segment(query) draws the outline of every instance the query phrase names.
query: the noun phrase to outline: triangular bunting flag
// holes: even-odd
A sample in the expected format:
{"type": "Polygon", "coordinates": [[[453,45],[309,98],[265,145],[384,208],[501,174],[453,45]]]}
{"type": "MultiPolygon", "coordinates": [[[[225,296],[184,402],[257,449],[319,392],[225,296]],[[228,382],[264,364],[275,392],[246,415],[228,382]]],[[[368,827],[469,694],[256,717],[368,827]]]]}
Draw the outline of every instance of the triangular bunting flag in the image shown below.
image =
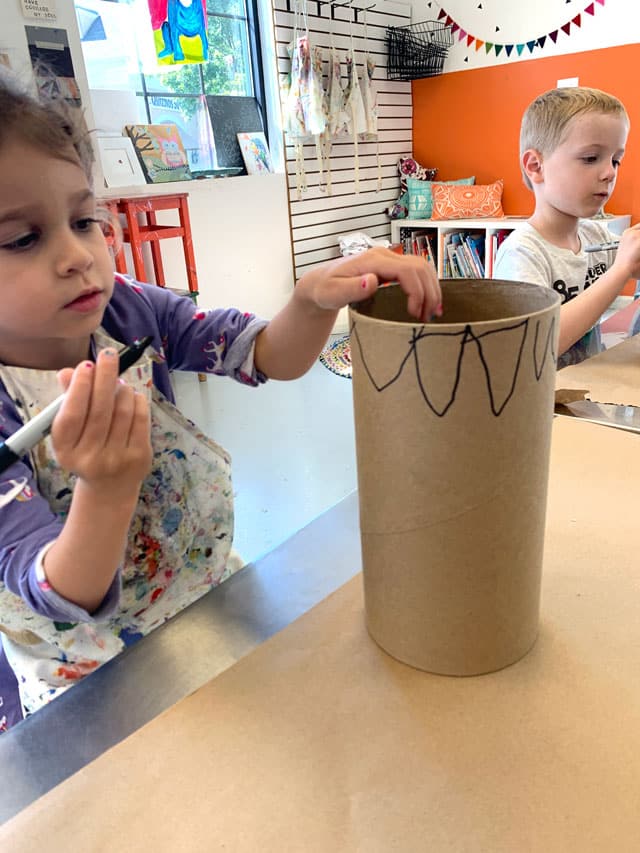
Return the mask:
{"type": "Polygon", "coordinates": [[[557,40],[558,32],[556,29],[548,34],[551,39],[554,43],[555,44],[557,40]]]}
{"type": "Polygon", "coordinates": [[[510,57],[512,51],[514,47],[514,45],[512,44],[508,44],[505,46],[505,50],[508,57],[510,57]]]}
{"type": "Polygon", "coordinates": [[[567,22],[566,24],[561,27],[562,31],[567,35],[569,35],[570,34],[571,22],[567,22]]]}
{"type": "Polygon", "coordinates": [[[451,31],[452,35],[459,29],[459,25],[457,23],[453,22],[451,26],[451,31]]]}
{"type": "Polygon", "coordinates": [[[504,46],[505,45],[500,44],[496,44],[498,45],[495,45],[495,52],[496,58],[500,54],[504,46]]]}
{"type": "Polygon", "coordinates": [[[460,29],[458,39],[459,37],[459,41],[462,41],[465,37],[466,39],[467,33],[463,29],[460,29]]]}
{"type": "Polygon", "coordinates": [[[481,48],[484,43],[484,41],[482,40],[476,39],[476,51],[477,51],[481,48]]]}
{"type": "Polygon", "coordinates": [[[594,15],[594,3],[592,3],[584,9],[584,12],[590,15],[594,15]]]}
{"type": "Polygon", "coordinates": [[[442,18],[446,17],[447,14],[445,10],[441,8],[439,13],[438,16],[438,20],[441,20],[442,18]]]}
{"type": "Polygon", "coordinates": [[[604,6],[604,4],[605,0],[597,0],[597,1],[599,4],[604,6]]]}
{"type": "Polygon", "coordinates": [[[546,36],[542,36],[538,38],[538,45],[541,49],[543,48],[546,41],[546,36]]]}
{"type": "Polygon", "coordinates": [[[474,38],[471,34],[467,35],[467,46],[469,47],[473,43],[475,36],[474,38]]]}
{"type": "Polygon", "coordinates": [[[581,25],[581,16],[579,13],[577,16],[572,19],[572,23],[573,23],[578,27],[582,26],[581,25]]]}
{"type": "Polygon", "coordinates": [[[445,24],[446,26],[450,26],[453,21],[453,19],[448,15],[446,15],[445,24]]]}
{"type": "Polygon", "coordinates": [[[534,40],[532,41],[527,42],[527,46],[529,49],[531,54],[532,53],[537,41],[534,40]]]}
{"type": "Polygon", "coordinates": [[[493,46],[493,44],[488,42],[485,43],[485,49],[487,55],[491,50],[493,46]]]}
{"type": "Polygon", "coordinates": [[[519,56],[520,55],[521,55],[525,45],[523,44],[519,44],[515,46],[519,56]]]}

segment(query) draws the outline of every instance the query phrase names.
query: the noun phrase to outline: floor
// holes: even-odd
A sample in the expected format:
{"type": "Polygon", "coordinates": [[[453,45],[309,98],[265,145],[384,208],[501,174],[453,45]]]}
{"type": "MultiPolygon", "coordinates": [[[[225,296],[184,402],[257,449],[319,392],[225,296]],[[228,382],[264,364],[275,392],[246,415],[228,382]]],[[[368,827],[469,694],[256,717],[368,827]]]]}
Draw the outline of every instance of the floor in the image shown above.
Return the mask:
{"type": "Polygon", "coordinates": [[[258,388],[250,388],[223,378],[211,377],[201,383],[195,374],[174,373],[174,384],[178,404],[184,414],[231,453],[236,511],[235,548],[248,563],[272,549],[356,488],[356,473],[351,381],[335,375],[318,362],[302,379],[291,382],[271,381],[258,388]]]}

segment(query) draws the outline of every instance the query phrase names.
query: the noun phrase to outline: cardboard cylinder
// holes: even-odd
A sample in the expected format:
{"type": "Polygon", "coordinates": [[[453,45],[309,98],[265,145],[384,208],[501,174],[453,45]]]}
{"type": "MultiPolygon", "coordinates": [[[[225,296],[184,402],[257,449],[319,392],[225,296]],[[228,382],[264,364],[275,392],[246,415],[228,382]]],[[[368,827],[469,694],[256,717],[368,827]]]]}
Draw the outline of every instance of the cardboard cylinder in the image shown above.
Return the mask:
{"type": "Polygon", "coordinates": [[[554,290],[528,284],[493,280],[442,280],[444,316],[427,324],[418,323],[406,311],[406,296],[397,285],[379,289],[373,298],[349,308],[366,623],[371,636],[388,654],[415,667],[440,674],[471,675],[497,670],[521,658],[534,644],[537,634],[560,301],[554,290]]]}

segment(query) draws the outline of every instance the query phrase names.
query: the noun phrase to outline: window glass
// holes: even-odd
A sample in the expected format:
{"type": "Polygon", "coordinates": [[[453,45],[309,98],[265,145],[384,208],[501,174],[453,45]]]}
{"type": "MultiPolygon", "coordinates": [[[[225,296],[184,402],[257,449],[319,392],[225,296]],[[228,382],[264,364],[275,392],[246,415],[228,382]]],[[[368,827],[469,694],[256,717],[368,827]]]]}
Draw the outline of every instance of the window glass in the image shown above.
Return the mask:
{"type": "Polygon", "coordinates": [[[183,97],[149,96],[148,100],[149,104],[150,120],[152,124],[172,123],[177,126],[185,149],[187,153],[191,170],[196,171],[210,170],[215,168],[213,152],[213,142],[209,117],[203,97],[183,97]]]}
{"type": "Polygon", "coordinates": [[[114,90],[127,92],[137,100],[137,116],[132,115],[130,122],[173,123],[178,126],[193,171],[211,170],[217,167],[210,118],[204,95],[254,96],[254,88],[246,4],[255,0],[206,0],[209,55],[207,62],[192,64],[169,64],[157,58],[148,0],[74,0],[79,25],[89,85],[95,99],[101,99],[108,109],[107,93],[112,98],[114,90]]]}

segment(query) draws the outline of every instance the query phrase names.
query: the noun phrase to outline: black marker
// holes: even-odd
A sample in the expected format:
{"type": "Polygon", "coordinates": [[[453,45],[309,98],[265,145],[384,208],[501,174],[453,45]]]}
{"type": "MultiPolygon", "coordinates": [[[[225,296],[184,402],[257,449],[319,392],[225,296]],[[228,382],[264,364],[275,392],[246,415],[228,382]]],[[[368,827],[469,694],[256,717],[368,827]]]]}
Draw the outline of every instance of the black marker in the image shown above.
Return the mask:
{"type": "MultiPolygon", "coordinates": [[[[26,454],[41,440],[50,432],[53,420],[60,408],[65,398],[64,392],[47,406],[38,414],[15,432],[0,445],[0,474],[26,454]]],[[[119,362],[118,373],[121,374],[135,363],[152,340],[152,336],[147,336],[119,351],[119,362]]]]}

